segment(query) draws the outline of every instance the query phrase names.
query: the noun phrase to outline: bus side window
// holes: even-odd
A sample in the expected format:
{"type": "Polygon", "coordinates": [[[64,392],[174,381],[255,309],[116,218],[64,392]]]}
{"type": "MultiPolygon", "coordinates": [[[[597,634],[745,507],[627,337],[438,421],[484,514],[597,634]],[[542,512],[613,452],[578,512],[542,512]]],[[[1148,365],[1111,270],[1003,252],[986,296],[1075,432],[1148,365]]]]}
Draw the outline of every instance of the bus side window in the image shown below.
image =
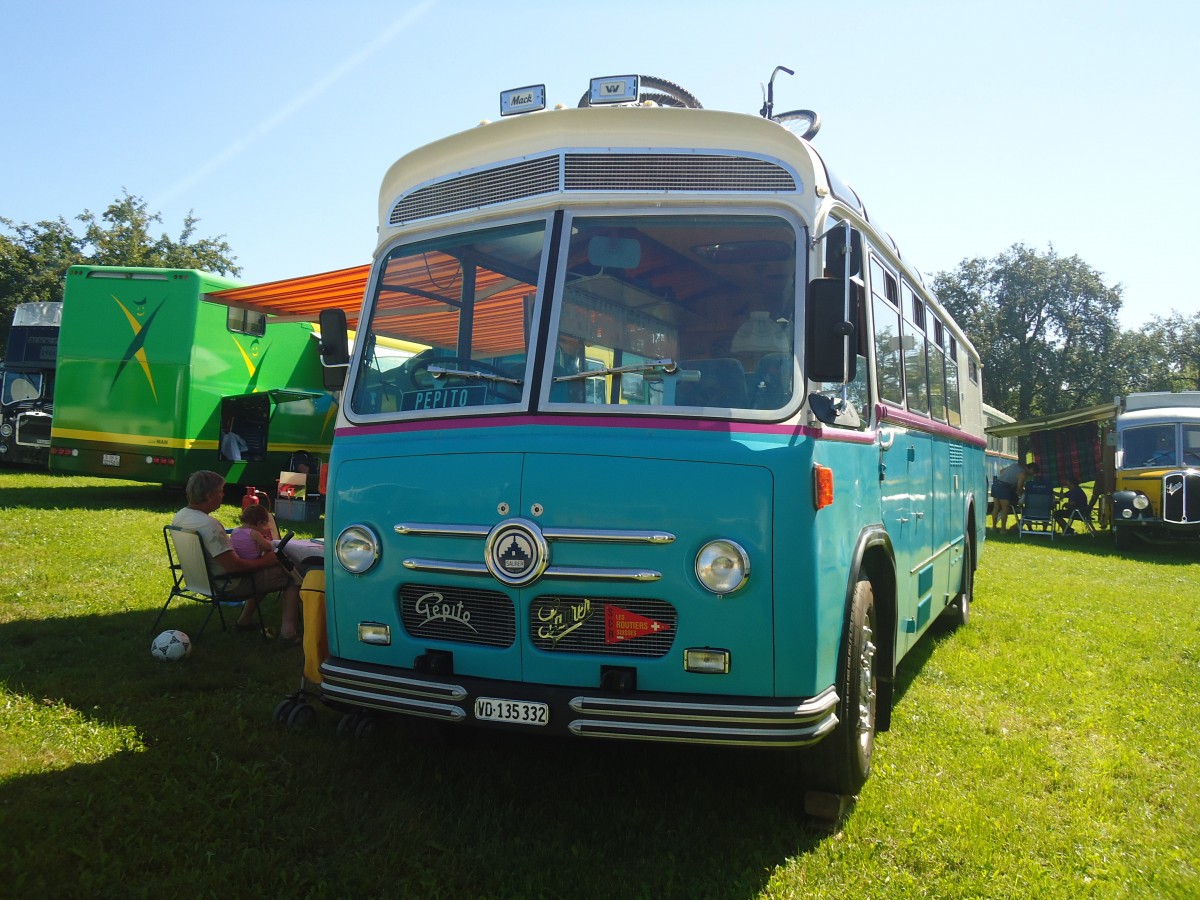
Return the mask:
{"type": "Polygon", "coordinates": [[[871,279],[870,286],[873,304],[876,373],[880,400],[899,406],[904,405],[903,366],[901,346],[900,313],[893,300],[889,299],[886,292],[887,274],[880,264],[872,257],[870,265],[871,279]]]}

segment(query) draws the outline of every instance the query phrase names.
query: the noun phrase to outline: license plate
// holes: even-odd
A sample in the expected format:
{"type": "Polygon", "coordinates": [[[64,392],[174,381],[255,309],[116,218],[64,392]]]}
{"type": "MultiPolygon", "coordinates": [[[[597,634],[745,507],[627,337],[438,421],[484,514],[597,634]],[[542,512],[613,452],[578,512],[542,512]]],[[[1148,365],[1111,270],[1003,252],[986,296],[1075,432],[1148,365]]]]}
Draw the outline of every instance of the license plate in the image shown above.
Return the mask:
{"type": "Polygon", "coordinates": [[[548,724],[549,712],[547,703],[524,701],[519,701],[480,697],[475,700],[474,712],[477,720],[544,726],[548,724]]]}
{"type": "Polygon", "coordinates": [[[113,466],[115,467],[120,465],[120,456],[117,454],[102,454],[102,464],[106,466],[113,466]]]}

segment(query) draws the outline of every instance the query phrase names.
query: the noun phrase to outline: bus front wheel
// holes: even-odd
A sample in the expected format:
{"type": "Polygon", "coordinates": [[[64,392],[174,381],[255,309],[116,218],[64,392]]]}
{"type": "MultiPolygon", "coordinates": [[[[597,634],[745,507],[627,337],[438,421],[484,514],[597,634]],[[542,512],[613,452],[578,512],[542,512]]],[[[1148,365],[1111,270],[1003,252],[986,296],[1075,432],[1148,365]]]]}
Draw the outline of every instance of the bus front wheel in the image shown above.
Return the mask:
{"type": "Polygon", "coordinates": [[[855,586],[838,659],[838,678],[836,686],[839,697],[837,712],[839,723],[834,731],[811,750],[806,767],[808,786],[815,790],[849,796],[859,792],[869,775],[876,733],[876,704],[878,689],[877,666],[877,618],[872,584],[861,578],[855,586]]]}

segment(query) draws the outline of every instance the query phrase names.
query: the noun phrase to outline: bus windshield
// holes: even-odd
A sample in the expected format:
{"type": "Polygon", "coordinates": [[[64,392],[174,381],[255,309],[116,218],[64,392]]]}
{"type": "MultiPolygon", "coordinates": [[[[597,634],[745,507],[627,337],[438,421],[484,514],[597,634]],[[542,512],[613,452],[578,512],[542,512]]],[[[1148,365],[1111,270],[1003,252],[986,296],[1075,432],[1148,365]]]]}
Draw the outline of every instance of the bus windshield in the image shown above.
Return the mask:
{"type": "Polygon", "coordinates": [[[541,268],[546,223],[538,222],[486,230],[398,247],[384,261],[367,330],[358,336],[365,344],[351,401],[352,410],[361,414],[428,411],[471,406],[518,403],[524,395],[529,338],[541,268]]]}
{"type": "Polygon", "coordinates": [[[685,407],[775,410],[788,404],[792,393],[797,231],[784,219],[766,216],[678,215],[674,216],[576,217],[571,221],[557,321],[549,398],[550,404],[635,407],[685,407]]]}
{"type": "Polygon", "coordinates": [[[572,216],[564,223],[551,336],[540,354],[533,333],[541,316],[535,309],[543,273],[545,222],[490,229],[399,247],[384,260],[351,402],[354,412],[421,416],[528,403],[535,366],[542,365],[540,407],[654,412],[671,408],[707,409],[719,416],[734,410],[778,410],[789,405],[793,396],[797,229],[781,216],[689,215],[663,216],[572,216]]]}

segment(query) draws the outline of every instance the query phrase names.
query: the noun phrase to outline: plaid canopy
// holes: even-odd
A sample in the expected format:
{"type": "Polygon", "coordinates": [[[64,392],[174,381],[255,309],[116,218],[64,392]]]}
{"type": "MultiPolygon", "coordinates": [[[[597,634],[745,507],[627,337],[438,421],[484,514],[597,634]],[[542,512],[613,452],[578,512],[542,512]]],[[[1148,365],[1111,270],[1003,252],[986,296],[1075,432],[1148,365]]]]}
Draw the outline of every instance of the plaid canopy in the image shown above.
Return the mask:
{"type": "Polygon", "coordinates": [[[1095,421],[1075,426],[1046,431],[1036,431],[1030,434],[1030,438],[1034,459],[1040,469],[1039,480],[1057,486],[1064,483],[1064,479],[1069,478],[1079,483],[1092,481],[1098,477],[1101,469],[1102,455],[1099,426],[1095,421]]]}

